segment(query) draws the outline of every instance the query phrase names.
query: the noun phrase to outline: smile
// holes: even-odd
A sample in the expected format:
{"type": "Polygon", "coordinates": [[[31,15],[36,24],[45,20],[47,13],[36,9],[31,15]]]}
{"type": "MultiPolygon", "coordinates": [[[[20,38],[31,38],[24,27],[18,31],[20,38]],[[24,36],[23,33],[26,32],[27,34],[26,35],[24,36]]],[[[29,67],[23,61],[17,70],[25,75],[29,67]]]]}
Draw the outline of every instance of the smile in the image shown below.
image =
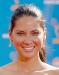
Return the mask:
{"type": "Polygon", "coordinates": [[[35,46],[31,47],[21,47],[26,51],[32,51],[33,50],[35,46]]]}

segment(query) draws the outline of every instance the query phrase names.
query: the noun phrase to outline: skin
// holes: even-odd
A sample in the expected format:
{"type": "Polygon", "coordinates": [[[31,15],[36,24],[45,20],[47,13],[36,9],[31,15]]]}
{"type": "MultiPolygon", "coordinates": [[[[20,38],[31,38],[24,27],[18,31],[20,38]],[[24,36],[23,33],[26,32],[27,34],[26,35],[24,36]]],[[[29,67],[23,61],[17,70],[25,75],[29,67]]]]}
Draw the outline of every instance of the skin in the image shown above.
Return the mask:
{"type": "Polygon", "coordinates": [[[12,38],[13,42],[15,47],[18,52],[19,58],[22,60],[20,61],[24,61],[27,59],[33,58],[36,54],[37,56],[39,51],[43,45],[43,40],[45,36],[45,32],[43,32],[42,28],[40,26],[36,21],[35,18],[30,17],[26,16],[25,18],[25,16],[21,18],[22,19],[17,20],[14,28],[11,34],[10,38],[12,38]],[[25,59],[25,60],[24,60],[24,59],[25,59]]]}
{"type": "Polygon", "coordinates": [[[52,66],[46,64],[41,61],[39,57],[39,52],[41,49],[42,46],[43,48],[43,41],[44,43],[43,39],[44,41],[46,37],[46,28],[43,32],[42,26],[41,28],[40,23],[38,25],[38,23],[34,17],[28,16],[24,16],[22,17],[15,22],[15,26],[12,32],[11,32],[9,28],[9,36],[11,41],[13,42],[16,49],[18,53],[18,57],[16,61],[14,61],[14,62],[2,67],[0,71],[0,75],[58,75],[58,69],[52,66]]]}

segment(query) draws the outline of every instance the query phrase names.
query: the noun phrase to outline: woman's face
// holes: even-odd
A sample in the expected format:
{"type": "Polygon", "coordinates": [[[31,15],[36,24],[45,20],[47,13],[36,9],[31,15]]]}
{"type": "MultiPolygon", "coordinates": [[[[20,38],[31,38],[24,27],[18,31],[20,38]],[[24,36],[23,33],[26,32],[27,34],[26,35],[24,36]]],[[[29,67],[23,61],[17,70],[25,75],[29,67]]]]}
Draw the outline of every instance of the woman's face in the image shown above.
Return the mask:
{"type": "Polygon", "coordinates": [[[22,17],[15,22],[15,26],[10,36],[10,38],[12,38],[14,45],[16,49],[17,50],[20,57],[31,58],[37,54],[38,54],[39,51],[43,45],[43,39],[44,39],[46,35],[44,34],[46,34],[44,30],[43,32],[43,30],[37,22],[35,18],[30,16],[24,16],[22,17]]]}

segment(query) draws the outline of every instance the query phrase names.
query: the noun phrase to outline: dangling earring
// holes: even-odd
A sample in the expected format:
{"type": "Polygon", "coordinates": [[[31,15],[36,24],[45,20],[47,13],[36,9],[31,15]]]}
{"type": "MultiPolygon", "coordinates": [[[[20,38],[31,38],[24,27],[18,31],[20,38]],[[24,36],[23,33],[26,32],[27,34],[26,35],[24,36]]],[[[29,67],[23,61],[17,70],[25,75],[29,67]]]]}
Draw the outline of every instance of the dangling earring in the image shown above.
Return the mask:
{"type": "Polygon", "coordinates": [[[43,44],[43,47],[45,47],[45,44],[43,44]]]}
{"type": "Polygon", "coordinates": [[[46,43],[45,45],[45,41],[43,44],[43,47],[45,47],[46,43]]]}
{"type": "Polygon", "coordinates": [[[11,40],[8,46],[9,47],[13,46],[12,45],[12,43],[11,40]]]}

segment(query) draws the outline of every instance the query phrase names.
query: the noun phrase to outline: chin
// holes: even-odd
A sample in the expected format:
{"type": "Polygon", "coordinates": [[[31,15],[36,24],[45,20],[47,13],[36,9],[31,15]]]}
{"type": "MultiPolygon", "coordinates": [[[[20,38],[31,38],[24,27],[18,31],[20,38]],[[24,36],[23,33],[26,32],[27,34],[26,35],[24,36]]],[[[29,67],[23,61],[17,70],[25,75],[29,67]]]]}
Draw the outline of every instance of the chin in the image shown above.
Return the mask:
{"type": "Polygon", "coordinates": [[[24,55],[23,58],[25,58],[27,60],[28,58],[28,60],[33,58],[34,56],[35,55],[31,55],[27,54],[29,55],[24,55]]]}

